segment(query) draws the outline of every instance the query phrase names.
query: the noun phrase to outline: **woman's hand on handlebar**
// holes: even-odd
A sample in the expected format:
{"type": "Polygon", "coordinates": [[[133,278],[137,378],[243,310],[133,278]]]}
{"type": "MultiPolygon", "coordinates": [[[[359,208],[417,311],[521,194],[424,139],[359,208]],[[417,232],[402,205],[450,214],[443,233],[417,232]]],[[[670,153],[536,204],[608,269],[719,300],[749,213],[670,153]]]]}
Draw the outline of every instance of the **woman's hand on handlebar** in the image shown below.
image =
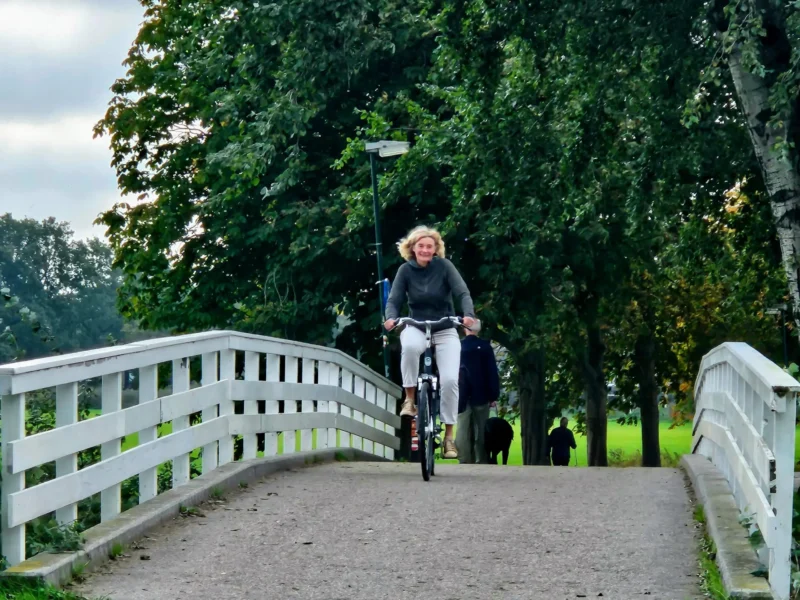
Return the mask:
{"type": "Polygon", "coordinates": [[[462,320],[463,325],[469,328],[472,328],[474,324],[475,325],[476,321],[477,320],[471,317],[465,316],[464,316],[462,320]]]}
{"type": "Polygon", "coordinates": [[[384,328],[388,331],[390,331],[395,327],[396,321],[395,319],[387,319],[384,324],[384,328]]]}

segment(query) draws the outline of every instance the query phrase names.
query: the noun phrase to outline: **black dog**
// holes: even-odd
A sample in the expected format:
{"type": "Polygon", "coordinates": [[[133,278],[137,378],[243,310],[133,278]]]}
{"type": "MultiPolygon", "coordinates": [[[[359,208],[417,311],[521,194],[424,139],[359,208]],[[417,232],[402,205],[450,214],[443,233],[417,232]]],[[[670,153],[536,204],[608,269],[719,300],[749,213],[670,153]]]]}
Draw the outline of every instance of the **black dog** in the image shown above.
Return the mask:
{"type": "Polygon", "coordinates": [[[484,445],[490,464],[498,464],[498,456],[502,451],[503,457],[503,464],[507,465],[509,453],[509,449],[514,436],[513,428],[505,419],[497,417],[493,417],[486,420],[484,445]]]}

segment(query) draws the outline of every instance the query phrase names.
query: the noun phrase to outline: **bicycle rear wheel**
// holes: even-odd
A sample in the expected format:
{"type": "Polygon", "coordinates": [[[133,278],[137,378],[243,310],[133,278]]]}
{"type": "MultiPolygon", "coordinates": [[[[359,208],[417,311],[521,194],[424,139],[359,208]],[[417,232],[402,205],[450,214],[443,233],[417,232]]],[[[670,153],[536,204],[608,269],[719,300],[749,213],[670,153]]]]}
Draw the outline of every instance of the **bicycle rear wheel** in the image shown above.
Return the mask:
{"type": "Polygon", "coordinates": [[[427,382],[423,382],[419,389],[418,396],[418,423],[417,427],[418,445],[422,474],[424,480],[429,481],[433,472],[434,452],[434,437],[431,406],[431,393],[430,386],[427,382]]]}

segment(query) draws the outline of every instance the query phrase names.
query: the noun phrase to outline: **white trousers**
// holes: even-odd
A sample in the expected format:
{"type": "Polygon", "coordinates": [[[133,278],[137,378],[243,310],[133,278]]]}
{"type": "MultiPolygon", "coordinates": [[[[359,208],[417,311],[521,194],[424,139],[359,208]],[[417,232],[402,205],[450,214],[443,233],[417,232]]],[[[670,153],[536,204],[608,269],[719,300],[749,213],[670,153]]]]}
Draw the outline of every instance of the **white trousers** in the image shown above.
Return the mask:
{"type": "MultiPolygon", "coordinates": [[[[438,367],[441,403],[440,410],[440,420],[446,425],[454,425],[457,421],[459,387],[458,378],[460,365],[461,343],[455,327],[437,332],[433,334],[433,343],[436,361],[438,367]]],[[[400,337],[402,348],[401,367],[403,386],[407,388],[416,388],[418,378],[420,357],[426,349],[426,340],[425,333],[415,327],[407,326],[401,333],[400,337]]]]}

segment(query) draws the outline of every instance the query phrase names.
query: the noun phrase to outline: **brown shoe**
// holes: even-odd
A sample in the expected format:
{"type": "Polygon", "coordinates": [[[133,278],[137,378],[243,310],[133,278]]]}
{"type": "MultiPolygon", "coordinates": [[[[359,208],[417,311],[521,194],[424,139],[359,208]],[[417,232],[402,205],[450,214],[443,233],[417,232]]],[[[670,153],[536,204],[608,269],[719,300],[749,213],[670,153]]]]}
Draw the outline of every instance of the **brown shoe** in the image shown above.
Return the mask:
{"type": "Polygon", "coordinates": [[[458,459],[458,454],[454,440],[446,438],[444,441],[444,447],[443,458],[448,459],[458,459]]]}
{"type": "Polygon", "coordinates": [[[417,415],[417,409],[415,405],[414,400],[407,398],[403,403],[400,414],[400,416],[412,416],[412,417],[417,415]]]}

